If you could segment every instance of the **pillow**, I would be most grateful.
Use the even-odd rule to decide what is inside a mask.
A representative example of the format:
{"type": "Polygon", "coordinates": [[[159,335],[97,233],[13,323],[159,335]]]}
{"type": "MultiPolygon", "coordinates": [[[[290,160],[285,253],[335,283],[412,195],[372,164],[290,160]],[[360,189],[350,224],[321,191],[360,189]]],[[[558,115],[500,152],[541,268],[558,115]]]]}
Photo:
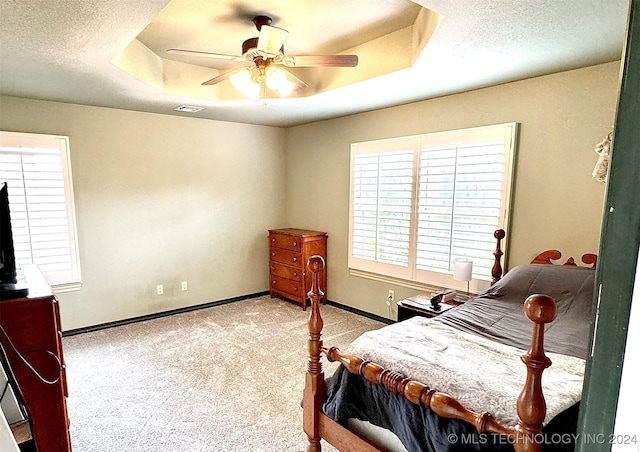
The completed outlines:
{"type": "Polygon", "coordinates": [[[480,298],[498,298],[522,304],[528,296],[535,294],[545,294],[555,300],[558,311],[565,310],[574,304],[588,312],[590,319],[590,309],[592,304],[595,281],[595,270],[589,267],[584,267],[567,265],[525,264],[510,270],[504,277],[488,290],[478,296],[480,298]]]}

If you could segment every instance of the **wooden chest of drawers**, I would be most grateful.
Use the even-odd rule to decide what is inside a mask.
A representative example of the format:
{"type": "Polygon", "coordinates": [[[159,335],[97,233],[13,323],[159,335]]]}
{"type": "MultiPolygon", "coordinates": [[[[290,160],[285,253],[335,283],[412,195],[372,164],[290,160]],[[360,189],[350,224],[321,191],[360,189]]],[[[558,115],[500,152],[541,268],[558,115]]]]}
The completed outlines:
{"type": "Polygon", "coordinates": [[[68,395],[65,366],[63,352],[59,303],[45,279],[35,265],[23,266],[29,290],[28,297],[0,301],[0,322],[7,335],[0,335],[0,341],[6,351],[8,360],[12,364],[16,380],[23,396],[33,424],[33,440],[38,451],[70,452],[72,450],[66,399],[68,395]],[[26,357],[40,375],[40,378],[26,365],[22,362],[17,352],[26,357]],[[8,337],[15,348],[10,345],[8,337]]]}
{"type": "MultiPolygon", "coordinates": [[[[299,302],[305,311],[307,304],[307,293],[310,289],[312,276],[306,267],[309,258],[314,255],[321,255],[326,261],[327,245],[327,234],[323,232],[291,228],[269,230],[269,238],[270,294],[272,298],[278,296],[299,302]]],[[[326,302],[326,269],[320,280],[321,288],[325,294],[322,302],[326,302]]]]}

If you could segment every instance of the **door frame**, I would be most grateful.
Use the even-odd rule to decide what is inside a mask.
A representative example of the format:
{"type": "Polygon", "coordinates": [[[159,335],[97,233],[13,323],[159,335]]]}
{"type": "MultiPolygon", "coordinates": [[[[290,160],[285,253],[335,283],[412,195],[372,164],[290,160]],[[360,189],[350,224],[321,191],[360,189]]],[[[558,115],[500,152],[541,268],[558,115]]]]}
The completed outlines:
{"type": "Polygon", "coordinates": [[[611,450],[612,443],[608,440],[614,432],[615,420],[627,335],[640,240],[640,174],[640,130],[637,126],[640,114],[640,10],[638,0],[630,0],[626,42],[623,55],[620,87],[603,219],[596,283],[595,307],[591,335],[591,353],[587,360],[578,425],[576,451],[581,452],[606,451],[611,450]]]}

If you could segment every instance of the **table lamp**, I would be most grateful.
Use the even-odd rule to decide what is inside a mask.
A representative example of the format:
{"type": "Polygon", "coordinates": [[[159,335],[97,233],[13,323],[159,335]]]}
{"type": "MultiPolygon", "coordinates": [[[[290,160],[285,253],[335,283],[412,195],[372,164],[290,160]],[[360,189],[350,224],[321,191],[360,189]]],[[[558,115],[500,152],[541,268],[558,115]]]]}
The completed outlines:
{"type": "Polygon", "coordinates": [[[472,270],[473,264],[472,260],[463,258],[457,258],[454,262],[454,266],[453,279],[460,281],[467,281],[467,297],[469,297],[469,283],[472,278],[472,270]]]}

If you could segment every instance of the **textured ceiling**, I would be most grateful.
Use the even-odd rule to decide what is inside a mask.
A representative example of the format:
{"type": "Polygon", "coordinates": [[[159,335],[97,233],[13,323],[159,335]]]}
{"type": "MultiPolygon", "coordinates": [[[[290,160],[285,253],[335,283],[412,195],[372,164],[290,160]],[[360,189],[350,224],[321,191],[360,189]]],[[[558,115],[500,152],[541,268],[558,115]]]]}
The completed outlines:
{"type": "Polygon", "coordinates": [[[280,126],[290,126],[410,102],[619,59],[624,42],[628,0],[316,0],[285,1],[159,0],[113,1],[95,0],[0,0],[0,93],[5,95],[168,114],[187,115],[172,110],[183,103],[205,108],[191,117],[280,126]],[[271,14],[275,24],[290,31],[285,47],[287,54],[333,53],[359,48],[360,65],[343,74],[331,69],[301,69],[295,74],[308,80],[317,93],[298,98],[261,101],[242,100],[202,91],[201,82],[226,69],[204,62],[169,56],[163,51],[174,46],[219,53],[239,54],[242,41],[258,33],[249,18],[257,14],[271,14]],[[133,44],[146,61],[131,74],[113,63],[133,44]],[[430,21],[415,22],[417,14],[425,7],[442,18],[427,42],[420,42],[430,21]],[[399,42],[394,37],[408,30],[399,42]]]}

